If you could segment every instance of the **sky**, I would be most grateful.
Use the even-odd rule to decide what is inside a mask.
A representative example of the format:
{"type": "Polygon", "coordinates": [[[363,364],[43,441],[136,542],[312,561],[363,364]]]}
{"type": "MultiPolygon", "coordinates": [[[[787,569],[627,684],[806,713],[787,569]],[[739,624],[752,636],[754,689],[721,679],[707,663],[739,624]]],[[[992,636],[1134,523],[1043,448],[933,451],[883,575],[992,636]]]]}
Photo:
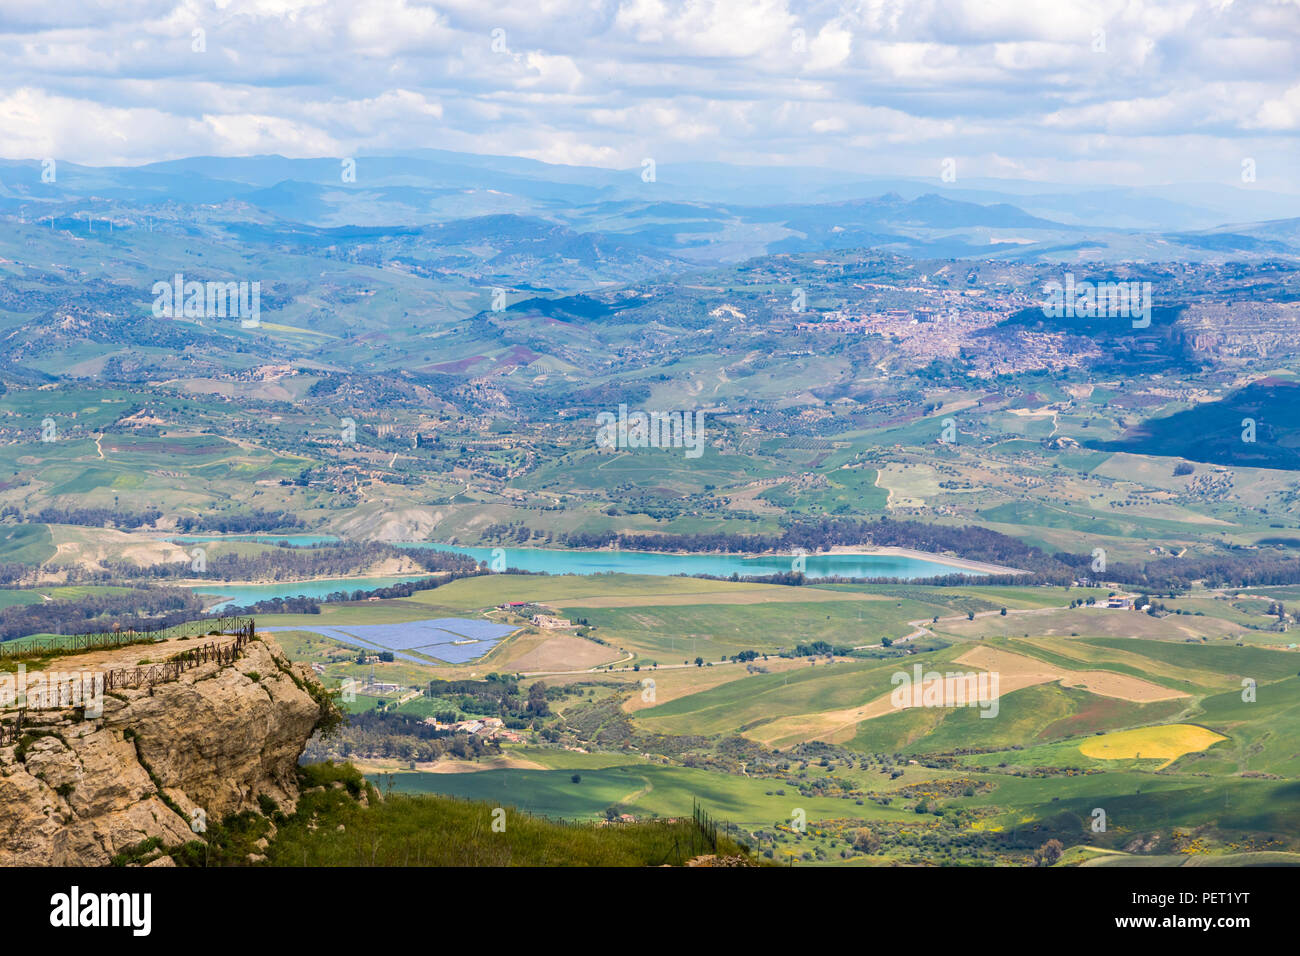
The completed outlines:
{"type": "Polygon", "coordinates": [[[990,177],[1076,184],[1253,183],[1274,191],[1300,193],[1300,0],[1167,0],[877,0],[803,3],[786,0],[458,0],[430,4],[413,0],[61,0],[51,3],[0,0],[0,158],[53,158],[92,165],[130,165],[197,155],[345,156],[426,147],[625,169],[690,160],[762,165],[813,165],[871,175],[990,177]]]}

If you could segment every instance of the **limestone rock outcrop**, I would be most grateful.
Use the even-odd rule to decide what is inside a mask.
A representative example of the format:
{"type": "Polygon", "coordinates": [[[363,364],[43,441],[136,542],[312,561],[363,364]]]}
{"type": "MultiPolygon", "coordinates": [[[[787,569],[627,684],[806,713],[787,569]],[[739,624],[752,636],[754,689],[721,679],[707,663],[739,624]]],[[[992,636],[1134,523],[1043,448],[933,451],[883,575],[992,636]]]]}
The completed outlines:
{"type": "MultiPolygon", "coordinates": [[[[321,714],[320,704],[304,689],[316,681],[309,668],[291,663],[274,641],[264,635],[249,643],[233,665],[205,664],[183,673],[177,680],[105,694],[102,717],[81,719],[75,711],[28,711],[21,739],[0,748],[0,865],[106,865],[116,855],[153,836],[168,847],[197,838],[194,828],[244,810],[259,810],[262,796],[270,796],[284,812],[292,812],[299,796],[295,766],[321,714]]],[[[77,658],[60,658],[57,666],[75,671],[77,658]]]]}

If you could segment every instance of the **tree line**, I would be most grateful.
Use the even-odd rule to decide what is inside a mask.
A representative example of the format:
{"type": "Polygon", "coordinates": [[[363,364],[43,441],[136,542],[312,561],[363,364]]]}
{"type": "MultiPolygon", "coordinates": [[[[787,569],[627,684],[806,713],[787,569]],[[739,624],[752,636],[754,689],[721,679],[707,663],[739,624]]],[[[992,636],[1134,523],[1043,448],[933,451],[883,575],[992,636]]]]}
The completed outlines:
{"type": "MultiPolygon", "coordinates": [[[[1099,576],[1091,568],[1093,555],[1058,552],[1051,554],[1008,535],[975,525],[952,526],[883,517],[877,521],[829,517],[814,521],[791,521],[780,534],[746,534],[720,531],[685,534],[631,534],[614,531],[568,533],[557,536],[563,545],[576,548],[616,547],[627,550],[708,553],[795,553],[797,548],[812,554],[840,546],[900,547],[936,554],[950,553],[962,558],[1021,569],[1022,573],[986,575],[957,573],[910,580],[890,577],[830,577],[816,579],[820,582],[956,586],[967,585],[1069,585],[1079,579],[1099,576]]],[[[1112,562],[1101,575],[1108,581],[1159,591],[1185,590],[1199,581],[1210,587],[1271,586],[1300,583],[1300,556],[1234,549],[1228,553],[1202,557],[1165,557],[1142,563],[1112,562]]],[[[732,575],[730,579],[790,585],[806,583],[803,574],[795,571],[755,576],[732,575]]]]}
{"type": "Polygon", "coordinates": [[[484,569],[478,568],[472,571],[454,571],[441,578],[424,578],[371,589],[339,590],[322,597],[274,597],[243,606],[231,606],[224,609],[223,613],[237,615],[274,614],[319,614],[321,603],[363,602],[373,597],[381,599],[406,598],[420,591],[435,589],[458,579],[487,573],[484,569]]]}
{"type": "Polygon", "coordinates": [[[566,547],[581,548],[616,547],[629,550],[711,553],[719,552],[756,554],[802,550],[810,553],[825,552],[837,546],[898,547],[933,553],[950,552],[962,558],[1020,568],[1030,574],[1046,574],[1061,578],[1074,572],[1070,565],[1011,536],[975,525],[951,526],[882,517],[877,521],[827,517],[815,521],[803,520],[790,522],[780,534],[753,534],[718,531],[683,534],[632,534],[614,531],[594,532],[575,531],[558,536],[566,547]]]}
{"type": "Polygon", "coordinates": [[[446,755],[462,760],[500,753],[500,745],[494,740],[487,740],[477,735],[435,729],[421,719],[401,712],[375,710],[350,714],[346,723],[327,740],[316,734],[308,744],[303,757],[308,763],[328,759],[337,754],[345,758],[353,757],[392,758],[415,761],[435,761],[446,755]]]}
{"type": "MultiPolygon", "coordinates": [[[[0,520],[13,519],[26,523],[71,525],[106,528],[128,529],[154,527],[165,512],[155,507],[136,512],[104,507],[85,507],[71,508],[48,506],[36,512],[24,514],[11,504],[0,510],[0,520]]],[[[224,515],[212,514],[177,517],[176,530],[184,534],[205,532],[239,534],[296,530],[306,526],[300,517],[288,511],[268,511],[253,509],[245,513],[224,515]]]]}
{"type": "Polygon", "coordinates": [[[128,593],[90,594],[73,599],[10,606],[0,609],[0,642],[35,634],[72,634],[108,630],[119,625],[122,629],[167,626],[203,617],[203,604],[189,589],[170,587],[134,587],[128,593]]]}
{"type": "Polygon", "coordinates": [[[182,533],[206,532],[228,534],[241,534],[301,529],[305,527],[303,520],[292,512],[280,510],[274,511],[254,509],[240,514],[220,515],[212,514],[178,517],[176,521],[177,530],[182,533]]]}
{"type": "Polygon", "coordinates": [[[161,510],[153,508],[140,512],[125,512],[115,509],[98,507],[94,508],[70,508],[46,507],[35,513],[24,514],[12,505],[0,510],[0,519],[14,519],[24,523],[45,524],[57,524],[109,528],[128,529],[154,526],[163,515],[161,510]]]}
{"type": "Polygon", "coordinates": [[[88,582],[146,578],[163,579],[206,577],[227,581],[240,580],[277,581],[348,575],[366,570],[386,560],[397,558],[408,559],[425,571],[447,571],[464,574],[475,572],[480,565],[469,555],[430,549],[406,549],[379,542],[339,542],[318,544],[307,547],[273,547],[254,554],[223,553],[205,559],[205,566],[200,572],[189,560],[142,566],[130,561],[108,559],[102,561],[100,570],[68,568],[69,580],[88,582]]]}

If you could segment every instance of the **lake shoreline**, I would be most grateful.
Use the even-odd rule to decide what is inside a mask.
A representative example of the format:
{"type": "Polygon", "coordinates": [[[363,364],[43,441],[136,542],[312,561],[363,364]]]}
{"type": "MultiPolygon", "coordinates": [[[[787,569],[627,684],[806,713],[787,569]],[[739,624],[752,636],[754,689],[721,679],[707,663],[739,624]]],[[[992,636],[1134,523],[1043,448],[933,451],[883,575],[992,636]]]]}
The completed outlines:
{"type": "MultiPolygon", "coordinates": [[[[993,575],[1029,573],[1023,570],[976,560],[896,546],[836,545],[825,551],[811,551],[806,554],[810,558],[832,555],[871,557],[878,556],[900,557],[993,575]]],[[[525,546],[512,549],[561,554],[630,554],[684,557],[700,556],[741,559],[794,558],[793,553],[785,551],[737,552],[727,551],[686,551],[678,550],[650,551],[639,549],[622,549],[610,547],[592,548],[541,548],[525,546]]],[[[464,545],[439,542],[400,542],[399,547],[436,547],[454,551],[461,549],[502,550],[508,555],[512,548],[501,545],[464,545]]]]}
{"type": "MultiPolygon", "coordinates": [[[[728,552],[662,552],[604,548],[600,549],[506,548],[444,544],[439,542],[411,542],[405,548],[467,554],[476,561],[496,564],[496,558],[505,557],[499,571],[513,568],[522,573],[543,576],[618,574],[662,577],[683,576],[720,580],[773,577],[792,573],[796,556],[791,552],[742,553],[728,552]]],[[[804,581],[809,584],[836,579],[853,580],[875,579],[904,582],[966,574],[980,576],[1018,574],[1017,570],[988,563],[896,547],[858,546],[838,546],[803,556],[804,581]]],[[[297,581],[233,582],[187,578],[179,583],[205,599],[209,613],[231,606],[247,606],[267,599],[303,597],[320,600],[336,592],[368,591],[429,578],[446,578],[446,571],[414,571],[384,575],[372,571],[358,575],[332,576],[297,581]]]]}
{"type": "MultiPolygon", "coordinates": [[[[530,546],[514,547],[496,544],[455,544],[433,541],[402,541],[389,543],[406,548],[432,548],[468,553],[467,549],[494,551],[500,549],[508,555],[511,550],[563,554],[629,554],[685,557],[700,556],[744,560],[794,557],[790,552],[779,551],[746,552],[621,549],[607,546],[598,548],[542,548],[530,546]]],[[[899,557],[953,567],[955,572],[970,571],[993,575],[1024,574],[1024,570],[972,559],[896,546],[836,545],[825,551],[810,551],[806,557],[836,555],[870,557],[877,556],[899,557]]],[[[262,539],[262,543],[289,540],[294,536],[264,535],[237,535],[226,538],[219,536],[204,536],[204,540],[212,542],[262,539]]],[[[286,582],[237,582],[243,585],[286,582]]],[[[327,537],[323,535],[311,535],[315,538],[327,537]]],[[[178,538],[165,539],[175,543],[178,538]]]]}
{"type": "Polygon", "coordinates": [[[962,569],[976,571],[992,575],[1017,574],[1026,574],[1024,570],[1007,567],[985,562],[901,547],[885,546],[874,548],[867,548],[863,546],[834,546],[829,551],[820,553],[870,556],[875,555],[886,555],[910,558],[948,565],[962,569]]]}

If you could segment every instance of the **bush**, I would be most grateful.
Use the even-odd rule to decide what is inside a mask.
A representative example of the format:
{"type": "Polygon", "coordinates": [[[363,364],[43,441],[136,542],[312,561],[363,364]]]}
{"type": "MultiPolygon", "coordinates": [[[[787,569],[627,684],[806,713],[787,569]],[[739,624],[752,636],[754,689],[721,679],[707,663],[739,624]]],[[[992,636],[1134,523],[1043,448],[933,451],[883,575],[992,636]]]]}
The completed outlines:
{"type": "Polygon", "coordinates": [[[318,786],[329,787],[335,782],[341,782],[353,797],[359,797],[363,790],[364,779],[361,773],[351,764],[335,764],[332,760],[321,763],[303,765],[298,768],[299,779],[304,789],[318,786]]]}

